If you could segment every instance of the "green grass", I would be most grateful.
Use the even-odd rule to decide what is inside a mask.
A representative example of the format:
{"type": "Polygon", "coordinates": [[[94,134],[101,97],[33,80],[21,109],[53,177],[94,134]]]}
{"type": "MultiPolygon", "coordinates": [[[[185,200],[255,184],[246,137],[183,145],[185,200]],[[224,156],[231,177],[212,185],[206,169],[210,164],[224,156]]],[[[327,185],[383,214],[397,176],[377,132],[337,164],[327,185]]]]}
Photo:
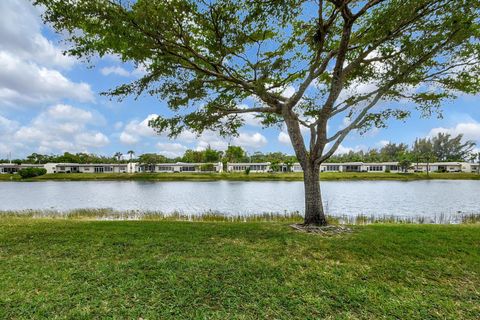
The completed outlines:
{"type": "Polygon", "coordinates": [[[174,222],[170,221],[92,221],[14,218],[1,218],[0,226],[0,319],[42,318],[47,319],[272,319],[477,319],[480,312],[480,225],[373,225],[355,228],[355,233],[332,237],[324,237],[296,232],[283,223],[174,222]]]}
{"type": "MultiPolygon", "coordinates": [[[[134,174],[118,173],[94,173],[64,174],[58,173],[56,174],[48,174],[35,178],[22,180],[26,181],[65,180],[73,181],[94,180],[136,180],[159,181],[206,181],[221,180],[244,181],[303,181],[303,173],[251,173],[248,175],[244,173],[138,173],[134,174]]],[[[428,176],[424,173],[368,173],[346,172],[329,172],[320,174],[321,180],[392,180],[409,181],[414,180],[437,179],[476,180],[480,180],[480,175],[473,173],[430,173],[428,176]]],[[[20,177],[17,175],[0,174],[0,181],[21,181],[20,177]]]]}
{"type": "Polygon", "coordinates": [[[17,174],[0,174],[0,181],[17,181],[21,180],[21,177],[17,174]]]}
{"type": "MultiPolygon", "coordinates": [[[[202,222],[280,222],[299,223],[303,221],[303,216],[297,211],[292,212],[276,213],[248,214],[228,215],[213,211],[208,211],[196,214],[181,212],[176,212],[168,213],[157,211],[141,211],[137,210],[123,211],[114,210],[110,208],[80,208],[71,210],[61,211],[49,209],[43,210],[23,210],[11,211],[0,210],[0,218],[25,218],[91,220],[132,220],[177,221],[202,222]]],[[[335,216],[327,215],[327,220],[329,224],[340,225],[361,225],[385,223],[394,224],[473,224],[480,223],[480,213],[458,213],[454,214],[441,214],[430,217],[421,216],[365,215],[360,214],[355,216],[349,215],[340,215],[335,216]]]]}

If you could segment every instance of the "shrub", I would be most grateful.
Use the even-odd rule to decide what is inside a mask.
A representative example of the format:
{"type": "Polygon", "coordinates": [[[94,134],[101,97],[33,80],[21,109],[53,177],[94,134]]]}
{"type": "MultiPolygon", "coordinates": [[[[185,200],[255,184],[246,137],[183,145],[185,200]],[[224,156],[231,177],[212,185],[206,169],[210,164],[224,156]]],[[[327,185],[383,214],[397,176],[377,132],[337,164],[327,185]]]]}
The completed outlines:
{"type": "Polygon", "coordinates": [[[26,168],[19,170],[18,173],[22,178],[30,178],[39,176],[43,175],[47,173],[47,170],[43,168],[26,168]]]}
{"type": "Polygon", "coordinates": [[[247,167],[245,170],[245,174],[248,175],[249,175],[251,169],[249,168],[251,167],[247,167]]]}

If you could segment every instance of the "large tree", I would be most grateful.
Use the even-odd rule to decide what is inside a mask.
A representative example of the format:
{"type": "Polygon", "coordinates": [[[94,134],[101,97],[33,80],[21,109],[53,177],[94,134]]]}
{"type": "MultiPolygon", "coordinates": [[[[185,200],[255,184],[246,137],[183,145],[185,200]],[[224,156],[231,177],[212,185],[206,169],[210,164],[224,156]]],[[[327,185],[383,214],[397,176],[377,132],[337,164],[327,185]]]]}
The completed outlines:
{"type": "Polygon", "coordinates": [[[470,140],[463,142],[463,135],[461,134],[453,138],[450,134],[440,132],[430,140],[431,141],[433,152],[436,158],[441,161],[467,161],[475,146],[475,142],[470,140]]]}
{"type": "Polygon", "coordinates": [[[331,156],[351,131],[363,132],[374,126],[384,127],[387,118],[405,119],[415,107],[426,117],[438,111],[442,100],[454,97],[459,92],[476,93],[480,90],[479,45],[479,20],[480,2],[476,0],[165,0],[36,0],[36,4],[45,6],[43,19],[64,34],[68,34],[71,46],[67,53],[82,58],[98,55],[114,54],[145,69],[145,75],[137,81],[119,86],[107,94],[119,97],[147,93],[165,101],[174,114],[170,117],[159,117],[149,123],[159,132],[167,132],[173,138],[186,129],[200,134],[203,130],[216,130],[222,135],[236,134],[245,121],[244,115],[251,112],[261,119],[264,125],[285,125],[297,157],[304,171],[305,201],[305,224],[326,225],[321,198],[319,180],[319,165],[331,156]],[[332,120],[345,117],[347,125],[335,132],[327,129],[332,120]],[[240,107],[248,98],[255,102],[248,108],[240,107]]]}

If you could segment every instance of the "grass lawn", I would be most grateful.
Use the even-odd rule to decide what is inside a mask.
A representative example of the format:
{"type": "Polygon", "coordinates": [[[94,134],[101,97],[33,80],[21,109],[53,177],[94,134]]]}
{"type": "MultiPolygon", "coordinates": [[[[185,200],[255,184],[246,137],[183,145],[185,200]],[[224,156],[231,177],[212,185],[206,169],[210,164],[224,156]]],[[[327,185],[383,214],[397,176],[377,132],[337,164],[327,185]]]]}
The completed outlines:
{"type": "Polygon", "coordinates": [[[293,231],[285,224],[275,222],[265,223],[232,223],[153,221],[94,221],[14,218],[1,218],[0,226],[0,318],[51,318],[86,319],[98,318],[147,319],[452,319],[478,319],[480,314],[480,225],[375,225],[355,227],[355,233],[327,238],[293,231]]]}
{"type": "MultiPolygon", "coordinates": [[[[141,180],[164,181],[204,181],[221,180],[244,181],[303,181],[303,173],[251,173],[248,175],[244,173],[138,173],[134,174],[118,173],[76,173],[64,174],[58,173],[56,174],[48,174],[31,179],[26,179],[26,181],[67,180],[73,181],[90,180],[141,180]]],[[[480,180],[480,175],[473,173],[430,173],[428,176],[424,173],[391,173],[349,172],[329,172],[320,174],[321,180],[395,180],[404,181],[434,179],[480,180]]],[[[0,181],[21,181],[20,176],[16,175],[0,174],[0,181]]]]}

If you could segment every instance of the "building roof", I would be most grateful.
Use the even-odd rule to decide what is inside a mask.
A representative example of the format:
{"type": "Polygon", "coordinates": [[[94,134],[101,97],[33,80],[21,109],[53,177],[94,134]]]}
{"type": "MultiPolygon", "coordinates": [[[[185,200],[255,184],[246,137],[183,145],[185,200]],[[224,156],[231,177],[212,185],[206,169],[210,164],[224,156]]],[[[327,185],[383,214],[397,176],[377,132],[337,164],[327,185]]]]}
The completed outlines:
{"type": "Polygon", "coordinates": [[[48,163],[45,165],[58,166],[68,166],[73,167],[71,166],[82,167],[101,166],[127,166],[127,163],[121,164],[114,164],[96,163],[85,164],[73,163],[48,163]]]}
{"type": "Polygon", "coordinates": [[[244,166],[251,165],[271,165],[271,163],[270,162],[256,163],[252,162],[248,163],[232,163],[228,162],[227,165],[246,165],[244,166]]]}

